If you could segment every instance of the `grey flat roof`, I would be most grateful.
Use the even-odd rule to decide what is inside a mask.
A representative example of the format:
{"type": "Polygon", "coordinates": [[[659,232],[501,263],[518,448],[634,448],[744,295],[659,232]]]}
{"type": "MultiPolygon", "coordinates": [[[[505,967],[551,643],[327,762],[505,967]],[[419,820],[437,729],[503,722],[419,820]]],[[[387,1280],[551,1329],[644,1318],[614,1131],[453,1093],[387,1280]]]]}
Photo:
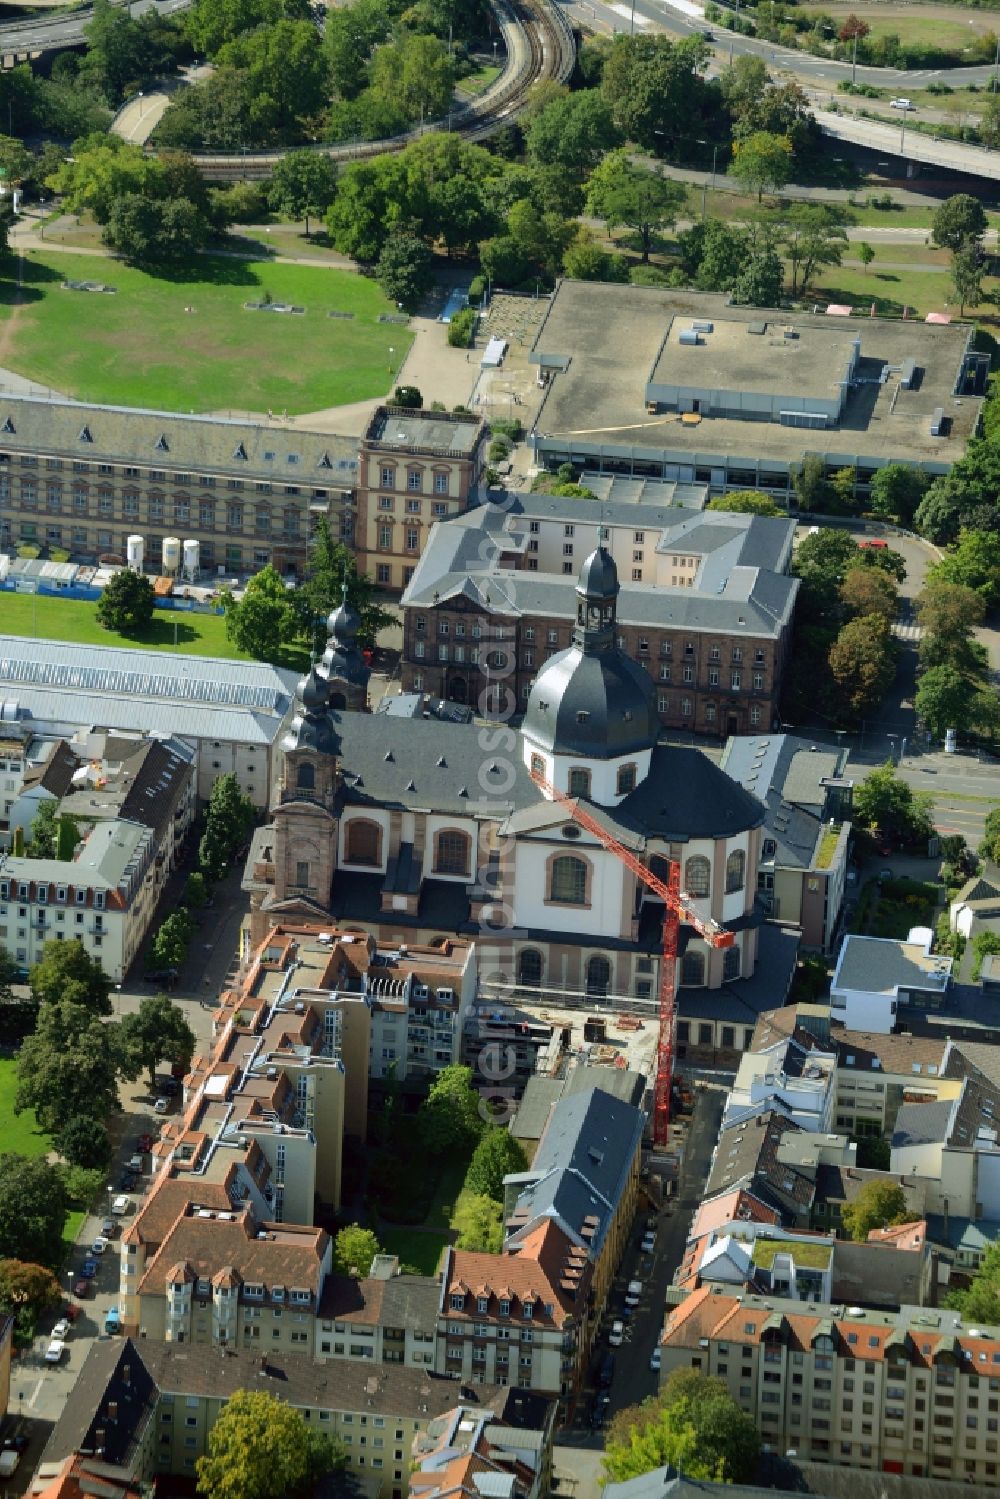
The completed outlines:
{"type": "Polygon", "coordinates": [[[952,1114],[955,1107],[955,1099],[916,1104],[903,1104],[898,1111],[891,1141],[892,1148],[896,1149],[933,1143],[942,1143],[947,1140],[952,1114]]]}
{"type": "Polygon", "coordinates": [[[395,407],[381,407],[376,412],[365,434],[365,441],[391,446],[417,447],[468,456],[475,450],[482,428],[481,421],[470,414],[405,410],[395,407]]]}
{"type": "Polygon", "coordinates": [[[951,960],[934,956],[926,958],[918,944],[888,939],[852,935],[845,937],[833,979],[832,992],[851,990],[863,992],[892,994],[898,987],[945,990],[951,969],[951,960]]]}
{"type": "MultiPolygon", "coordinates": [[[[972,329],[964,322],[947,325],[862,317],[836,320],[840,337],[861,334],[862,358],[897,365],[913,357],[923,374],[916,389],[900,390],[890,411],[898,380],[853,390],[838,428],[810,431],[769,423],[710,417],[693,426],[683,426],[675,413],[646,414],[645,389],[670,321],[674,317],[784,322],[793,315],[777,310],[730,307],[725,296],[682,290],[567,281],[559,282],[532,349],[531,359],[552,371],[535,429],[545,451],[571,450],[583,455],[624,454],[699,466],[773,461],[779,469],[813,451],[833,461],[863,459],[874,463],[906,460],[946,468],[960,457],[978,419],[982,398],[965,396],[958,404],[952,394],[972,329]],[[930,417],[941,406],[952,423],[946,437],[930,437],[930,417]]],[[[799,331],[830,329],[832,321],[821,314],[794,313],[799,331]]],[[[764,340],[748,336],[748,340],[772,355],[764,340]]]]}
{"type": "Polygon", "coordinates": [[[723,316],[712,315],[712,332],[701,333],[698,345],[682,344],[679,335],[692,327],[693,318],[686,315],[673,317],[651,377],[656,384],[709,387],[776,394],[790,392],[836,399],[858,335],[854,327],[845,327],[840,319],[826,319],[817,327],[815,320],[803,321],[793,312],[748,318],[739,307],[723,316]],[[793,329],[797,337],[785,339],[784,328],[793,329]],[[749,328],[764,326],[764,333],[750,333],[749,328]]]}

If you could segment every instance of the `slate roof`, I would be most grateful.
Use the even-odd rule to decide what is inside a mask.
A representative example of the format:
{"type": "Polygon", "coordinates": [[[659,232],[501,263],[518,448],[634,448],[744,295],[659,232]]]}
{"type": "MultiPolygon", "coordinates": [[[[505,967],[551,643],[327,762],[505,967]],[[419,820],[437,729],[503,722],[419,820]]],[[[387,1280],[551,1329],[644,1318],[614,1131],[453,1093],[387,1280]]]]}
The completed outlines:
{"type": "Polygon", "coordinates": [[[955,1111],[955,1100],[948,1099],[931,1103],[913,1104],[903,1104],[898,1111],[891,1141],[892,1150],[937,1143],[944,1144],[948,1136],[953,1115],[955,1111]]]}
{"type": "Polygon", "coordinates": [[[90,1345],[83,1368],[71,1386],[62,1412],[51,1431],[42,1454],[42,1463],[60,1462],[80,1449],[97,1449],[96,1433],[99,1426],[104,1431],[103,1456],[110,1463],[127,1463],[131,1457],[134,1438],[151,1410],[157,1394],[156,1385],[143,1362],[136,1345],[127,1337],[124,1341],[95,1339],[90,1345]],[[117,1402],[118,1414],[114,1421],[101,1419],[109,1400],[117,1402]]]}
{"type": "Polygon", "coordinates": [[[646,1084],[644,1075],[624,1068],[579,1065],[571,1068],[563,1079],[537,1075],[529,1078],[510,1127],[511,1132],[515,1137],[536,1140],[540,1139],[552,1108],[561,1098],[589,1092],[597,1088],[638,1108],[641,1104],[646,1084]]]}
{"type": "Polygon", "coordinates": [[[315,485],[353,487],[357,476],[358,440],[294,427],[212,416],[181,415],[148,409],[35,398],[4,392],[0,404],[3,449],[13,453],[70,453],[87,462],[125,460],[158,469],[246,475],[249,479],[315,485]]]}
{"type": "Polygon", "coordinates": [[[760,1202],[798,1218],[810,1207],[815,1195],[816,1168],[804,1168],[778,1160],[777,1145],[787,1132],[800,1129],[797,1124],[772,1109],[759,1114],[742,1129],[728,1129],[719,1138],[704,1192],[704,1200],[737,1187],[748,1189],[760,1202]]]}
{"type": "Polygon", "coordinates": [[[818,840],[823,830],[826,789],[819,784],[823,777],[839,778],[849,755],[847,750],[816,749],[806,740],[788,734],[733,736],[727,742],[719,765],[737,782],[760,798],[766,809],[766,835],[775,842],[774,865],[806,869],[812,867],[818,840]]]}
{"type": "Polygon", "coordinates": [[[820,1163],[816,1169],[816,1202],[847,1204],[853,1202],[868,1182],[890,1180],[901,1186],[905,1196],[907,1213],[915,1219],[924,1216],[924,1207],[926,1196],[926,1185],[919,1179],[868,1169],[820,1163]]]}
{"type": "Polygon", "coordinates": [[[693,1479],[679,1473],[668,1465],[643,1474],[638,1477],[617,1483],[610,1482],[601,1490],[605,1499],[774,1499],[774,1486],[733,1485],[693,1479]]]}
{"type": "Polygon", "coordinates": [[[596,1258],[620,1200],[641,1141],[645,1120],[641,1111],[597,1088],[589,1092],[562,1098],[553,1109],[532,1162],[528,1180],[520,1192],[508,1223],[508,1243],[524,1235],[527,1227],[547,1217],[560,1222],[577,1241],[588,1243],[592,1256],[596,1258]],[[588,1219],[593,1221],[593,1234],[580,1233],[588,1219]]]}
{"type": "Polygon", "coordinates": [[[853,935],[844,938],[831,986],[832,992],[851,990],[873,993],[894,994],[898,988],[944,991],[947,987],[951,969],[951,959],[934,956],[927,957],[919,944],[890,939],[853,935]]]}
{"type": "Polygon", "coordinates": [[[927,1237],[934,1242],[949,1247],[957,1252],[984,1253],[1000,1236],[1000,1220],[981,1219],[975,1220],[950,1214],[946,1217],[939,1215],[927,1215],[927,1237]]]}
{"type": "MultiPolygon", "coordinates": [[[[677,1019],[692,1022],[701,1019],[712,1019],[753,1028],[761,1014],[769,1010],[789,992],[795,969],[800,938],[798,930],[764,922],[758,929],[757,961],[754,974],[725,983],[717,990],[680,986],[677,992],[677,1019]]],[[[652,942],[649,950],[659,950],[652,942]]]]}

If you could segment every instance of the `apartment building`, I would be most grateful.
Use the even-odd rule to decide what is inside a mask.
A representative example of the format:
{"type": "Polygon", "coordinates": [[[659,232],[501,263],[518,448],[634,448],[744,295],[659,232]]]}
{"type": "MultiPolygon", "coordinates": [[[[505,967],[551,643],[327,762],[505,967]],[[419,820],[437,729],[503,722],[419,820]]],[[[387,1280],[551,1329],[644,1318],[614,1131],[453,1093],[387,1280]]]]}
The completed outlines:
{"type": "Polygon", "coordinates": [[[827,750],[791,735],[731,737],[724,748],[720,767],[764,803],[765,819],[757,877],[758,896],[769,917],[801,928],[803,948],[829,953],[840,939],[852,825],[853,783],[843,775],[848,757],[847,749],[827,750]]]}
{"type": "Polygon", "coordinates": [[[492,1411],[482,1411],[478,1406],[462,1405],[429,1423],[427,1429],[415,1439],[408,1499],[443,1499],[444,1495],[493,1494],[526,1499],[545,1499],[551,1490],[555,1408],[552,1402],[523,1390],[512,1391],[509,1400],[517,1415],[517,1425],[502,1423],[492,1411]]]}
{"type": "Polygon", "coordinates": [[[175,867],[195,812],[193,753],[181,740],[122,739],[99,732],[72,743],[55,743],[43,766],[29,775],[11,809],[14,825],[29,828],[43,802],[49,801],[70,817],[81,837],[69,857],[36,857],[0,851],[0,942],[8,948],[19,968],[26,971],[38,961],[47,941],[79,940],[114,982],[122,981],[147,934],[164,888],[175,867]]]}
{"type": "Polygon", "coordinates": [[[433,1368],[435,1364],[436,1321],[441,1289],[437,1278],[415,1275],[401,1275],[398,1257],[379,1254],[367,1278],[332,1276],[327,1279],[317,1314],[315,1356],[319,1360],[362,1360],[377,1364],[400,1364],[412,1368],[433,1368]]]}
{"type": "Polygon", "coordinates": [[[595,1061],[586,1053],[573,1059],[554,1076],[538,1074],[529,1078],[509,1126],[511,1133],[525,1151],[530,1164],[533,1160],[555,1105],[565,1097],[586,1094],[598,1089],[640,1110],[650,1081],[644,1073],[595,1061]]]}
{"type": "Polygon", "coordinates": [[[761,1433],[765,1450],[783,1454],[792,1449],[801,1460],[914,1476],[964,1482],[983,1490],[1000,1487],[1000,1328],[966,1327],[958,1312],[903,1305],[898,1312],[868,1311],[856,1306],[811,1304],[750,1294],[732,1296],[701,1287],[667,1312],[661,1345],[662,1381],[676,1368],[693,1369],[724,1379],[733,1397],[750,1414],[761,1433]]]}
{"type": "Polygon", "coordinates": [[[723,1120],[723,1129],[734,1128],[760,1108],[775,1106],[804,1130],[828,1133],[832,1129],[836,1095],[836,1051],[825,1049],[807,1032],[801,1029],[788,1036],[764,1035],[759,1023],[750,1050],[741,1059],[733,1085],[728,1095],[723,1120]]]}
{"type": "Polygon", "coordinates": [[[776,715],[798,581],[787,576],[793,526],[785,520],[686,510],[669,503],[612,500],[582,513],[579,500],[519,492],[498,505],[486,504],[433,528],[403,599],[402,688],[473,704],[488,682],[481,666],[497,671],[523,711],[534,677],[550,658],[570,645],[577,612],[575,581],[581,561],[599,542],[611,553],[622,581],[616,621],[617,647],[646,668],[656,683],[659,722],[716,735],[770,729],[776,715]]]}
{"type": "MultiPolygon", "coordinates": [[[[195,1357],[189,1347],[163,1341],[123,1339],[94,1342],[44,1450],[38,1478],[55,1478],[68,1458],[79,1452],[101,1457],[145,1489],[170,1475],[193,1484],[197,1459],[205,1453],[209,1434],[227,1400],[238,1390],[266,1393],[295,1407],[312,1430],[339,1438],[348,1453],[347,1472],[371,1499],[405,1499],[415,1446],[431,1426],[455,1410],[460,1387],[427,1371],[387,1365],[374,1369],[355,1363],[319,1364],[304,1356],[261,1348],[199,1347],[195,1357]]],[[[552,1402],[525,1392],[482,1385],[475,1388],[477,1415],[486,1418],[504,1450],[516,1451],[518,1442],[547,1469],[551,1464],[552,1402]]]]}
{"type": "Polygon", "coordinates": [[[572,1408],[585,1374],[592,1329],[593,1269],[586,1252],[552,1220],[545,1220],[524,1236],[517,1252],[497,1255],[447,1248],[441,1268],[435,1367],[439,1373],[477,1385],[484,1382],[530,1389],[557,1397],[562,1415],[572,1408]]]}
{"type": "Polygon", "coordinates": [[[408,585],[435,522],[459,514],[474,502],[484,463],[487,434],[484,422],[474,414],[378,406],[363,435],[359,447],[354,537],[359,569],[372,575],[380,586],[399,592],[408,585]]]}
{"type": "Polygon", "coordinates": [[[189,416],[4,393],[0,417],[0,551],[26,543],[69,550],[77,560],[127,559],[127,538],[135,533],[144,539],[146,568],[161,569],[165,538],[199,541],[201,569],[212,574],[254,572],[269,564],[292,575],[303,570],[315,518],[328,519],[335,536],[350,539],[352,499],[358,476],[358,441],[272,422],[255,423],[216,416],[189,416]]]}
{"type": "Polygon", "coordinates": [[[900,1008],[908,1006],[941,1010],[951,984],[952,958],[933,952],[933,934],[929,931],[919,940],[901,940],[849,935],[843,939],[831,983],[831,1019],[848,1029],[887,1033],[896,1030],[900,1008]]]}

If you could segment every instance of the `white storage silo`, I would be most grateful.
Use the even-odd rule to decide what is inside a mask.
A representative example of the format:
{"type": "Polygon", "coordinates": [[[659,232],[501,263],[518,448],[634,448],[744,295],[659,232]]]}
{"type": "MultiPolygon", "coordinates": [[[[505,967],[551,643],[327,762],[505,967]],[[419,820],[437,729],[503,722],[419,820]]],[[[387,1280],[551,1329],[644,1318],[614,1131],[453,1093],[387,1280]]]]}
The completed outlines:
{"type": "Polygon", "coordinates": [[[183,543],[183,574],[189,581],[194,582],[198,576],[200,569],[200,542],[196,539],[185,539],[183,543]]]}
{"type": "Polygon", "coordinates": [[[168,537],[163,539],[162,548],[162,566],[164,575],[171,576],[177,573],[181,560],[181,542],[179,538],[173,537],[168,537]]]}
{"type": "Polygon", "coordinates": [[[142,573],[144,565],[144,538],[136,533],[127,537],[127,567],[137,573],[142,573]]]}

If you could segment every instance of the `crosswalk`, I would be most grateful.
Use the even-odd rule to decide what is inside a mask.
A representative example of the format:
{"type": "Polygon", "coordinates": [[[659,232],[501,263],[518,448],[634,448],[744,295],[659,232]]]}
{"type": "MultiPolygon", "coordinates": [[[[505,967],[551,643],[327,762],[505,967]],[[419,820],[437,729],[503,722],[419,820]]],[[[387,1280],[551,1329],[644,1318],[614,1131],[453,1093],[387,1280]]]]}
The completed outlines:
{"type": "Polygon", "coordinates": [[[907,623],[897,622],[892,625],[892,634],[901,641],[914,643],[919,641],[924,633],[922,627],[916,623],[907,623]]]}

